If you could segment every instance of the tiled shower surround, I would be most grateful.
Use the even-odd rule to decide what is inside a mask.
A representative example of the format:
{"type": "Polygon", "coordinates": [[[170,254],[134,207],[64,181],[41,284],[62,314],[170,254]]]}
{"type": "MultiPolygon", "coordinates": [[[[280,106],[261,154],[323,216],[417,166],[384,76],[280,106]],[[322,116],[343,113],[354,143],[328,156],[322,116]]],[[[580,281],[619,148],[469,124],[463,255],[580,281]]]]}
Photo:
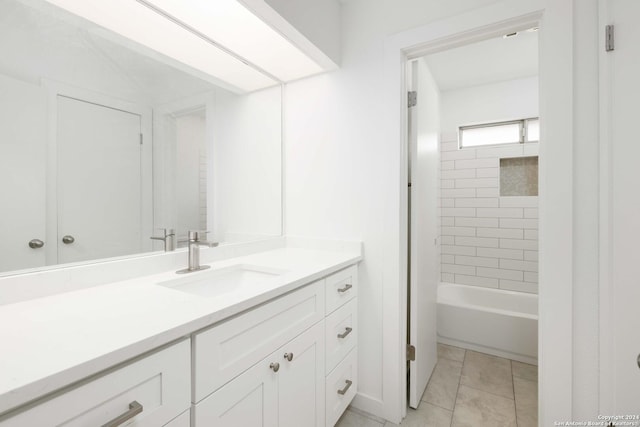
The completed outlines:
{"type": "Polygon", "coordinates": [[[538,143],[518,144],[500,147],[490,147],[458,149],[456,132],[441,136],[441,281],[446,282],[471,285],[534,293],[538,292],[538,196],[512,196],[500,197],[500,159],[538,156],[538,143]]]}

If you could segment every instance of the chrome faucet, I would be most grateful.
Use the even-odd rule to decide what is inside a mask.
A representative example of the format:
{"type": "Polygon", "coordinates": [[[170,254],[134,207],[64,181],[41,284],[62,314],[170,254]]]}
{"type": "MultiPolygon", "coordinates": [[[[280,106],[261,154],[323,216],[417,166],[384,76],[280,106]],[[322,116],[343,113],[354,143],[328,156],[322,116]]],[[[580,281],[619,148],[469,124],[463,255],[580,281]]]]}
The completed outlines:
{"type": "Polygon", "coordinates": [[[164,245],[164,251],[166,252],[170,251],[174,251],[176,246],[175,243],[175,233],[174,229],[168,228],[164,228],[163,231],[164,237],[157,237],[153,236],[149,238],[152,240],[158,240],[163,241],[164,245]]]}
{"type": "Polygon", "coordinates": [[[219,242],[211,242],[199,239],[201,234],[205,234],[208,232],[188,231],[188,268],[176,271],[177,274],[183,274],[203,270],[211,267],[207,265],[200,265],[200,246],[217,247],[219,242]]]}

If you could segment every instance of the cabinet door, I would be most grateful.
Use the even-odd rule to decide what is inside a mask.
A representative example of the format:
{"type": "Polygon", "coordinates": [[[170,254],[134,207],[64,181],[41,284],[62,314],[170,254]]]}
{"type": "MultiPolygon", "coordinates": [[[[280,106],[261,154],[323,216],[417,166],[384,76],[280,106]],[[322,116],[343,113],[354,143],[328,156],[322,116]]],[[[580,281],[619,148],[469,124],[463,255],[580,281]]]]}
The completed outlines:
{"type": "Polygon", "coordinates": [[[325,359],[324,330],[324,321],[317,324],[281,348],[281,353],[276,353],[274,359],[279,358],[281,368],[278,374],[278,395],[279,427],[325,426],[325,381],[324,377],[325,359]]]}
{"type": "Polygon", "coordinates": [[[216,426],[233,427],[277,427],[277,389],[278,373],[271,368],[270,364],[277,361],[267,358],[258,363],[196,405],[194,417],[195,425],[199,427],[212,427],[216,426]]]}

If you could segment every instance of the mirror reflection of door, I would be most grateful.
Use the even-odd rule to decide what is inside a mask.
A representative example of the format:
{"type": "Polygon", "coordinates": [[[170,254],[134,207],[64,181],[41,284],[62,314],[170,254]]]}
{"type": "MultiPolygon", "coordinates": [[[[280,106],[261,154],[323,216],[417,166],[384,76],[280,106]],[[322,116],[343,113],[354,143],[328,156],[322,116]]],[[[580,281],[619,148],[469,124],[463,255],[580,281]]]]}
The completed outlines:
{"type": "Polygon", "coordinates": [[[141,119],[140,115],[58,95],[57,140],[57,184],[58,263],[64,263],[134,254],[142,251],[142,237],[141,119]]]}
{"type": "Polygon", "coordinates": [[[45,244],[45,185],[46,163],[46,99],[44,93],[36,86],[0,75],[0,135],[0,180],[3,184],[0,188],[0,204],[2,212],[2,221],[0,221],[0,271],[4,271],[37,267],[45,265],[45,247],[30,247],[29,242],[36,239],[45,244]]]}

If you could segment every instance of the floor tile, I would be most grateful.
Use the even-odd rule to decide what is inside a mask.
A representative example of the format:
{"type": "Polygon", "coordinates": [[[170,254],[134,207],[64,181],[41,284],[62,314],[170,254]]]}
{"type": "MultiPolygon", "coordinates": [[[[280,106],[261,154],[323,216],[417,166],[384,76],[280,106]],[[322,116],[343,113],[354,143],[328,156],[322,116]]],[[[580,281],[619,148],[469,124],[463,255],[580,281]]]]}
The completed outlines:
{"type": "Polygon", "coordinates": [[[460,377],[462,370],[462,363],[453,360],[445,359],[439,359],[435,367],[422,399],[423,401],[440,407],[449,410],[453,410],[460,377]]]}
{"type": "Polygon", "coordinates": [[[336,427],[383,427],[383,423],[374,420],[370,418],[352,411],[347,410],[337,422],[336,427]]]}
{"type": "Polygon", "coordinates": [[[538,377],[538,367],[534,365],[527,364],[515,361],[512,361],[512,372],[514,377],[517,377],[532,381],[537,381],[538,377]]]}
{"type": "Polygon", "coordinates": [[[452,412],[425,402],[421,402],[417,410],[408,407],[406,416],[399,425],[387,422],[384,427],[450,427],[451,424],[452,412]]]}
{"type": "Polygon", "coordinates": [[[453,414],[452,427],[512,427],[516,426],[516,417],[514,400],[509,399],[486,392],[461,385],[459,389],[456,405],[453,414]]]}
{"type": "Polygon", "coordinates": [[[512,399],[514,399],[511,366],[511,361],[507,359],[480,353],[468,350],[466,351],[460,384],[476,389],[485,391],[512,399]]]}
{"type": "Polygon", "coordinates": [[[518,427],[537,427],[538,399],[538,391],[537,382],[524,379],[518,377],[514,377],[514,384],[516,411],[518,427]]]}
{"type": "Polygon", "coordinates": [[[465,354],[465,349],[444,344],[438,343],[437,346],[437,350],[438,358],[443,358],[463,362],[465,354]]]}

